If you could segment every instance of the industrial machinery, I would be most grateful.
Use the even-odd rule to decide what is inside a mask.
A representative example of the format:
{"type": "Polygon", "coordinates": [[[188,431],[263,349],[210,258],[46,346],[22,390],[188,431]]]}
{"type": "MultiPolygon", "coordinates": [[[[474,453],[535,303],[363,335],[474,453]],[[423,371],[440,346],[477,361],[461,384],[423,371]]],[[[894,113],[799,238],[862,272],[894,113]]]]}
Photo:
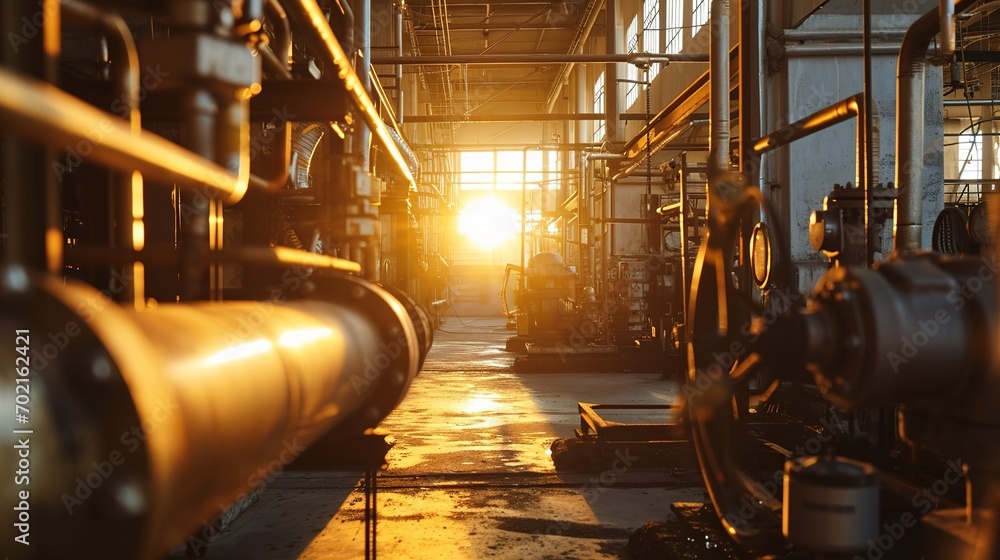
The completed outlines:
{"type": "MultiPolygon", "coordinates": [[[[523,273],[511,264],[506,268],[503,286],[508,285],[511,273],[520,273],[515,294],[515,308],[505,310],[506,314],[514,318],[516,333],[507,343],[507,351],[525,351],[529,353],[557,353],[565,355],[577,352],[593,353],[608,350],[606,345],[596,346],[595,342],[601,339],[604,334],[604,316],[599,313],[592,287],[579,290],[583,295],[583,300],[578,302],[577,274],[566,265],[560,255],[550,252],[541,252],[530,257],[523,273]]],[[[502,300],[506,306],[506,294],[502,294],[502,300]]]]}
{"type": "MultiPolygon", "coordinates": [[[[422,272],[447,266],[447,247],[434,216],[451,202],[434,186],[418,180],[420,168],[393,118],[393,103],[372,71],[368,32],[370,11],[352,12],[347,4],[308,1],[59,2],[4,2],[0,15],[4,39],[0,60],[0,119],[3,208],[0,277],[0,324],[6,329],[0,395],[17,408],[4,415],[0,463],[18,470],[0,486],[0,501],[14,505],[14,520],[0,528],[4,549],[32,558],[159,558],[211,525],[266,480],[307,452],[320,469],[336,466],[320,460],[364,437],[403,399],[432,343],[435,322],[425,307],[447,305],[440,280],[422,272]]],[[[376,470],[384,457],[353,457],[376,470]]]]}
{"type": "MultiPolygon", "coordinates": [[[[835,187],[824,211],[815,213],[808,229],[815,249],[833,254],[839,263],[820,278],[807,302],[772,314],[746,300],[733,280],[733,247],[739,247],[742,219],[767,199],[742,176],[729,170],[728,153],[728,91],[713,96],[709,188],[708,236],[699,253],[691,293],[688,392],[692,437],[714,509],[727,535],[755,551],[784,550],[790,545],[822,555],[856,554],[881,545],[874,469],[868,464],[833,458],[799,458],[786,464],[783,508],[775,490],[741,469],[735,448],[740,427],[749,421],[739,396],[742,383],[763,366],[783,380],[801,383],[801,368],[807,368],[826,399],[841,410],[888,408],[890,423],[898,418],[898,436],[916,453],[931,453],[940,463],[960,459],[967,489],[965,511],[937,511],[923,517],[930,557],[994,557],[991,535],[997,510],[991,494],[996,483],[997,399],[997,273],[992,256],[953,257],[920,252],[922,188],[919,159],[910,152],[924,149],[904,127],[922,118],[923,82],[929,42],[938,32],[947,46],[951,19],[976,2],[947,2],[916,21],[904,36],[898,62],[897,98],[896,193],[879,187],[872,179],[871,88],[870,73],[864,82],[867,100],[860,96],[842,106],[861,105],[854,111],[823,110],[755,142],[755,149],[764,150],[811,135],[852,112],[858,117],[858,188],[835,187]],[[894,256],[871,267],[879,249],[882,227],[895,197],[894,256]],[[808,526],[807,518],[825,527],[821,535],[808,526]]],[[[713,48],[712,73],[728,75],[728,54],[713,48]]],[[[881,444],[893,449],[896,436],[890,424],[881,444]]],[[[870,40],[870,5],[865,10],[866,40],[870,40]]],[[[712,8],[726,10],[725,2],[716,1],[712,8]]],[[[726,29],[715,29],[726,44],[726,29]]]]}

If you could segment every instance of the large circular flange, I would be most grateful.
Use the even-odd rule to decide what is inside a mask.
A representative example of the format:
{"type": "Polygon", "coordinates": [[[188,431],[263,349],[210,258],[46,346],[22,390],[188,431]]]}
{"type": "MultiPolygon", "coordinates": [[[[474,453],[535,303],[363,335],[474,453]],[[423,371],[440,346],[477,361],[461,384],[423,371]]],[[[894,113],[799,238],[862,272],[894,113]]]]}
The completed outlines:
{"type": "MultiPolygon", "coordinates": [[[[105,344],[108,332],[94,332],[95,317],[118,316],[115,304],[102,292],[51,276],[30,275],[18,267],[0,267],[0,327],[10,341],[0,348],[3,367],[14,374],[0,376],[0,394],[9,395],[4,402],[25,402],[11,420],[26,420],[3,430],[0,464],[24,466],[22,476],[0,487],[0,496],[4,504],[19,504],[23,492],[28,492],[26,516],[30,531],[29,558],[79,558],[82,550],[101,550],[104,557],[132,557],[139,548],[148,517],[151,467],[145,431],[113,350],[105,344]],[[27,375],[20,375],[20,364],[27,364],[27,375]],[[62,543],[81,543],[70,551],[62,543]]],[[[9,524],[0,532],[9,543],[7,532],[15,529],[9,524]]]]}
{"type": "Polygon", "coordinates": [[[378,354],[367,359],[365,370],[359,373],[359,398],[366,400],[360,408],[335,427],[333,436],[352,437],[378,425],[401,401],[418,372],[421,361],[417,331],[403,303],[380,286],[353,276],[331,276],[315,278],[316,290],[312,297],[320,297],[355,310],[367,317],[377,326],[381,338],[378,354]]]}

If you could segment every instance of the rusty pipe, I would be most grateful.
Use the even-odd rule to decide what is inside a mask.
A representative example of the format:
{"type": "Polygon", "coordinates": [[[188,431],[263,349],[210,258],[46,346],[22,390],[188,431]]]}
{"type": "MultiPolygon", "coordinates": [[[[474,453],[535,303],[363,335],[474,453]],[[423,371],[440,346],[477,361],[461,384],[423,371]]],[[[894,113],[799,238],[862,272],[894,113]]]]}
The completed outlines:
{"type": "MultiPolygon", "coordinates": [[[[139,313],[115,306],[94,288],[49,275],[30,276],[21,268],[0,268],[0,322],[28,332],[30,348],[30,421],[14,426],[12,414],[1,420],[4,444],[0,453],[4,465],[17,464],[16,440],[30,440],[30,474],[31,558],[76,558],[100,550],[102,558],[160,558],[207,522],[213,527],[226,505],[283,468],[331,429],[345,436],[357,435],[381,421],[397,404],[416,375],[424,352],[404,305],[377,286],[352,277],[308,278],[327,299],[290,300],[306,284],[303,278],[291,277],[269,301],[162,305],[139,313]],[[33,430],[12,435],[12,429],[33,430]]],[[[0,486],[3,503],[13,503],[24,486],[10,480],[0,486]]],[[[16,374],[0,377],[0,393],[13,399],[16,374]]],[[[14,364],[15,350],[10,343],[0,353],[8,363],[14,364]]],[[[4,523],[0,536],[11,543],[13,526],[4,523]]]]}

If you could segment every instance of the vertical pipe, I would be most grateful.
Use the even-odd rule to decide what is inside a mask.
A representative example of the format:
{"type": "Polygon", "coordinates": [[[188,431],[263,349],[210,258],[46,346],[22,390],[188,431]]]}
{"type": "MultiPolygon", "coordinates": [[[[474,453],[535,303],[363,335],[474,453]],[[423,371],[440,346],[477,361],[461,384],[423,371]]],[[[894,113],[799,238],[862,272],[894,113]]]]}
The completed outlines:
{"type": "MultiPolygon", "coordinates": [[[[526,186],[527,147],[523,149],[522,189],[521,206],[521,247],[520,264],[522,272],[521,276],[522,280],[522,288],[524,285],[525,268],[526,258],[526,219],[527,215],[526,208],[527,207],[526,186]]],[[[494,151],[494,170],[495,168],[495,153],[494,151]]]]}
{"type": "MultiPolygon", "coordinates": [[[[125,21],[118,15],[101,11],[89,5],[73,0],[63,0],[63,8],[66,21],[101,32],[107,39],[112,63],[110,80],[116,101],[122,106],[115,112],[129,123],[132,134],[137,135],[142,131],[139,99],[141,94],[138,55],[132,34],[125,21]]],[[[128,250],[141,251],[144,246],[144,211],[142,175],[138,171],[113,173],[115,216],[118,225],[111,242],[128,250]]],[[[144,307],[145,294],[144,267],[140,262],[130,264],[132,281],[123,283],[121,298],[129,301],[137,311],[144,307]]]]}
{"type": "MultiPolygon", "coordinates": [[[[204,193],[184,193],[178,205],[180,225],[180,298],[187,301],[204,299],[209,288],[210,275],[202,264],[202,254],[210,246],[212,202],[204,193]]],[[[215,121],[218,115],[219,108],[212,94],[206,88],[195,88],[181,94],[183,118],[181,139],[184,145],[193,152],[209,159],[215,159],[215,121]]]]}
{"type": "Polygon", "coordinates": [[[939,43],[939,54],[947,56],[951,56],[956,50],[955,4],[955,0],[940,0],[939,9],[940,24],[939,43]]]}
{"type": "MultiPolygon", "coordinates": [[[[618,63],[611,62],[606,65],[605,80],[605,118],[606,124],[605,128],[608,142],[613,143],[618,141],[618,77],[618,63]]],[[[606,54],[618,54],[618,34],[610,30],[618,30],[617,19],[617,0],[607,0],[605,8],[606,14],[606,54]]]]}
{"type": "MultiPolygon", "coordinates": [[[[397,108],[396,113],[397,119],[400,124],[404,124],[404,117],[403,76],[402,63],[396,66],[396,79],[397,108]]],[[[403,57],[403,7],[401,3],[397,2],[396,27],[396,33],[397,55],[403,57]]],[[[398,131],[402,134],[402,130],[398,131]]]]}
{"type": "MultiPolygon", "coordinates": [[[[760,102],[759,89],[753,85],[761,83],[759,37],[762,32],[760,2],[743,2],[740,7],[738,24],[739,34],[739,106],[738,111],[739,133],[741,139],[759,138],[762,134],[759,108],[760,102]]],[[[760,212],[752,209],[742,219],[739,261],[741,265],[739,283],[749,295],[753,291],[749,262],[749,245],[753,226],[760,218],[760,212]]],[[[751,141],[740,142],[739,168],[749,185],[759,185],[761,156],[753,151],[751,141]]]]}
{"type": "MultiPolygon", "coordinates": [[[[680,198],[679,203],[680,251],[680,268],[682,311],[682,319],[686,331],[691,327],[688,318],[688,308],[689,304],[687,296],[689,284],[688,271],[688,254],[687,241],[688,237],[687,224],[687,214],[689,210],[689,202],[687,196],[687,165],[686,152],[682,152],[679,156],[679,194],[680,198]]],[[[685,332],[685,342],[691,339],[688,332],[685,332]]]]}
{"type": "MultiPolygon", "coordinates": [[[[918,19],[905,34],[900,49],[897,67],[896,98],[896,163],[895,184],[899,192],[894,220],[895,251],[902,253],[920,250],[922,243],[922,218],[924,134],[924,107],[925,73],[930,42],[940,31],[940,12],[936,8],[918,19]]],[[[960,13],[975,4],[977,0],[955,0],[955,12],[960,13]]]]}
{"type": "Polygon", "coordinates": [[[708,165],[709,196],[707,214],[709,220],[713,221],[713,196],[719,196],[719,182],[726,178],[729,170],[730,138],[730,120],[729,87],[730,79],[729,48],[729,0],[712,0],[710,19],[711,25],[710,48],[710,131],[708,165]]]}
{"type": "MultiPolygon", "coordinates": [[[[63,243],[60,186],[52,170],[55,154],[50,150],[38,148],[25,140],[11,135],[5,135],[3,143],[2,175],[4,200],[3,233],[4,260],[8,263],[51,272],[61,272],[63,243]]],[[[58,0],[44,0],[40,2],[3,2],[0,6],[0,29],[3,39],[0,48],[0,66],[49,82],[55,82],[57,77],[56,63],[60,53],[60,4],[58,0]],[[26,36],[23,26],[32,29],[36,35],[26,36]],[[41,29],[34,28],[34,22],[41,20],[41,29]]]]}
{"type": "Polygon", "coordinates": [[[862,124],[863,136],[858,138],[859,146],[863,148],[858,158],[859,182],[863,198],[863,221],[865,236],[864,247],[865,253],[865,266],[870,268],[874,261],[874,242],[872,238],[871,215],[871,199],[874,185],[873,128],[873,120],[874,104],[873,100],[871,16],[872,0],[863,0],[862,4],[863,20],[863,43],[864,103],[859,120],[862,124]]]}
{"type": "MultiPolygon", "coordinates": [[[[356,20],[355,42],[359,55],[356,59],[356,71],[364,90],[371,96],[371,4],[370,0],[358,0],[354,7],[356,20]]],[[[369,126],[361,120],[359,124],[358,136],[359,144],[358,149],[363,158],[363,169],[366,174],[370,171],[370,148],[371,132],[369,126]]]]}

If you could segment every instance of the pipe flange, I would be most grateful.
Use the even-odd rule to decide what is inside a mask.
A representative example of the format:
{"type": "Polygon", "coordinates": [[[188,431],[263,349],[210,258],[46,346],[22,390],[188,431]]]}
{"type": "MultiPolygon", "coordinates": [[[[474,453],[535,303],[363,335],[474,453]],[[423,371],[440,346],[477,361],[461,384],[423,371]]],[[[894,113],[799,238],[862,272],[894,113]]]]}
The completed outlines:
{"type": "Polygon", "coordinates": [[[379,352],[373,358],[367,359],[364,371],[359,373],[357,383],[364,386],[362,394],[369,396],[369,400],[336,427],[327,438],[353,437],[379,424],[401,401],[418,372],[421,359],[417,330],[404,305],[383,288],[377,285],[353,276],[330,276],[316,278],[316,296],[327,294],[331,301],[350,308],[371,318],[380,335],[379,352]]]}
{"type": "Polygon", "coordinates": [[[0,486],[4,503],[18,504],[22,490],[28,492],[31,558],[79,558],[80,549],[66,550],[60,543],[83,543],[86,550],[100,550],[108,557],[127,557],[138,547],[147,518],[149,455],[143,438],[144,428],[119,368],[100,336],[91,329],[90,318],[116,306],[104,293],[66,283],[53,276],[30,275],[19,267],[0,268],[0,326],[11,340],[0,349],[0,358],[6,367],[14,367],[17,357],[29,362],[27,376],[13,375],[0,377],[0,392],[24,396],[17,423],[3,433],[2,464],[16,465],[24,459],[24,484],[0,486]],[[26,337],[14,342],[17,331],[29,331],[26,337]]]}

